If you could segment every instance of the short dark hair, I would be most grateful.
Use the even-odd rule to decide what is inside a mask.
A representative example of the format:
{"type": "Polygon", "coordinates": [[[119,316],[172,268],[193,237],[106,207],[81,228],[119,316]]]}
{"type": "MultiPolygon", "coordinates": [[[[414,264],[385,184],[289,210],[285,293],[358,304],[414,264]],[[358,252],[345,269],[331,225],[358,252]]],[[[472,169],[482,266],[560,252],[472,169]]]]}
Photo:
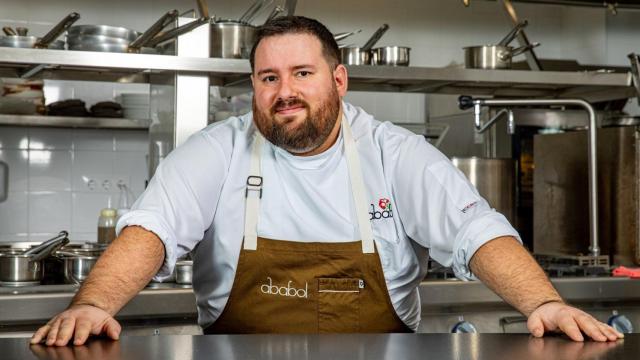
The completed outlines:
{"type": "Polygon", "coordinates": [[[317,20],[301,16],[284,16],[277,17],[269,21],[257,29],[256,39],[250,54],[250,58],[251,70],[254,71],[255,59],[255,52],[261,40],[268,37],[289,34],[309,34],[315,36],[321,43],[324,57],[333,70],[340,62],[340,51],[332,33],[321,23],[317,20]]]}

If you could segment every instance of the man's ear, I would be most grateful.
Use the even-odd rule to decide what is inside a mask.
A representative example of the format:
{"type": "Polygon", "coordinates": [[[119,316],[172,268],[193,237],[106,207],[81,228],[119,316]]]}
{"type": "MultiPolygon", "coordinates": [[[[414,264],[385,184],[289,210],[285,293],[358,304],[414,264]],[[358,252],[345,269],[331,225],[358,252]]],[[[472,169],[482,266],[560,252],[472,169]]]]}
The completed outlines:
{"type": "Polygon", "coordinates": [[[340,97],[344,97],[346,94],[348,86],[348,76],[346,67],[342,64],[338,64],[333,72],[333,78],[336,85],[337,90],[340,97]]]}

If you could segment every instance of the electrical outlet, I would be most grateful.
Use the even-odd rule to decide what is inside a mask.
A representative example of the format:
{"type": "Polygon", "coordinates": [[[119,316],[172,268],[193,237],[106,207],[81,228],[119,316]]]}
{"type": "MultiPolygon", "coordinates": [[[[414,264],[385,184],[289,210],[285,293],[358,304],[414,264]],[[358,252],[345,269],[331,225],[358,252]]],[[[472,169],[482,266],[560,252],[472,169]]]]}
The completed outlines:
{"type": "Polygon", "coordinates": [[[126,175],[115,175],[112,177],[112,181],[114,189],[115,190],[119,190],[121,186],[125,186],[130,189],[130,176],[126,175]]]}

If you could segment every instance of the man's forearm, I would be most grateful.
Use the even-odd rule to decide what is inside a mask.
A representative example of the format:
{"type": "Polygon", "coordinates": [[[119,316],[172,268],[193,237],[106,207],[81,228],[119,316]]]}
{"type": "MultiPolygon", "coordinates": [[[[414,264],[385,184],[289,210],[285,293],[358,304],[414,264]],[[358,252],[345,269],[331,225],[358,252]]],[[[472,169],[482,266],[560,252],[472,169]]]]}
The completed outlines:
{"type": "Polygon", "coordinates": [[[86,280],[73,299],[70,306],[84,304],[96,306],[104,310],[113,316],[150,281],[163,263],[164,255],[164,247],[161,241],[155,234],[137,226],[132,226],[124,229],[121,233],[100,257],[86,280]]]}
{"type": "Polygon", "coordinates": [[[472,272],[489,287],[506,301],[528,317],[538,306],[551,301],[562,301],[561,297],[554,288],[541,268],[523,246],[512,237],[502,237],[493,240],[480,247],[469,262],[472,272]]]}

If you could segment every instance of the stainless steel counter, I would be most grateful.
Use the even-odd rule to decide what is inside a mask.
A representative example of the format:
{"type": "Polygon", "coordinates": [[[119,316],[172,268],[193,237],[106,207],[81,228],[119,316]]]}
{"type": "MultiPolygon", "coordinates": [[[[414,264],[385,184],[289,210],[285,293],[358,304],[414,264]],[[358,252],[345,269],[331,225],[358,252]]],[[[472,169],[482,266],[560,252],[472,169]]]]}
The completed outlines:
{"type": "Polygon", "coordinates": [[[41,345],[30,346],[26,338],[0,339],[0,347],[3,351],[3,359],[90,359],[94,360],[105,359],[178,359],[182,360],[195,359],[318,359],[347,360],[362,359],[372,360],[379,359],[538,359],[544,360],[555,359],[637,359],[640,352],[640,334],[629,335],[623,340],[610,343],[585,342],[581,343],[572,342],[562,337],[533,338],[527,335],[500,334],[336,334],[332,335],[235,335],[123,337],[118,341],[99,339],[90,341],[87,345],[75,347],[48,347],[41,345]]]}
{"type": "MultiPolygon", "coordinates": [[[[423,281],[419,288],[421,298],[423,319],[419,332],[449,332],[460,316],[475,323],[480,332],[524,332],[526,329],[517,312],[481,283],[445,280],[423,281]]],[[[117,317],[123,324],[127,334],[195,334],[200,332],[196,322],[197,312],[192,288],[181,288],[173,284],[159,284],[157,289],[146,288],[142,291],[120,311],[117,317]],[[135,332],[136,328],[146,328],[145,332],[135,332]]],[[[568,301],[588,311],[602,321],[606,321],[614,309],[629,317],[636,327],[640,328],[640,281],[626,278],[564,278],[552,280],[562,296],[568,301]]],[[[50,285],[22,288],[0,288],[0,337],[7,332],[25,335],[67,307],[78,287],[70,285],[50,285]]]]}

